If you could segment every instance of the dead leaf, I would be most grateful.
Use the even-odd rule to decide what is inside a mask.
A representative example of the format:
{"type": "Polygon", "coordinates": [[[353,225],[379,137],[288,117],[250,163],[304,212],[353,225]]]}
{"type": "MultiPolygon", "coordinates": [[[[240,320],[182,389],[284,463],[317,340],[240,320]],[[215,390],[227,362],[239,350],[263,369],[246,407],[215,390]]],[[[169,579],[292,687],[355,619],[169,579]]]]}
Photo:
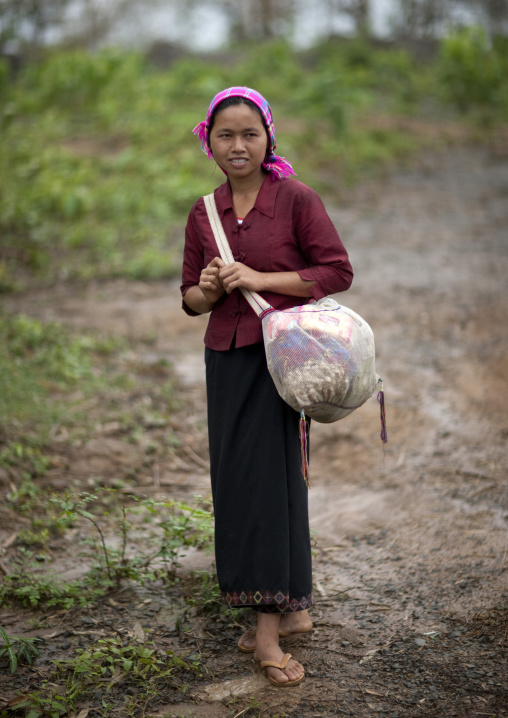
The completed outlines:
{"type": "Polygon", "coordinates": [[[371,612],[372,611],[387,611],[392,610],[392,607],[388,605],[374,602],[370,602],[369,604],[371,612]]]}
{"type": "Polygon", "coordinates": [[[326,597],[326,593],[322,585],[318,580],[315,584],[315,586],[318,592],[322,597],[326,597]]]}
{"type": "Polygon", "coordinates": [[[84,709],[80,711],[76,718],[87,718],[87,717],[89,713],[89,709],[84,709]]]}
{"type": "Polygon", "coordinates": [[[111,680],[109,684],[108,685],[108,690],[115,684],[120,682],[121,681],[122,681],[126,674],[119,666],[116,666],[114,675],[113,675],[111,680]]]}
{"type": "Polygon", "coordinates": [[[199,466],[209,471],[210,467],[210,464],[199,456],[195,451],[188,446],[184,445],[182,448],[189,458],[195,462],[199,466]]]}
{"type": "Polygon", "coordinates": [[[347,548],[347,545],[345,544],[335,544],[335,545],[327,547],[323,547],[321,550],[324,552],[328,552],[333,551],[337,549],[347,548]]]}
{"type": "Polygon", "coordinates": [[[137,640],[141,642],[145,642],[145,632],[143,628],[139,622],[135,622],[131,632],[132,637],[137,640]]]}
{"type": "Polygon", "coordinates": [[[365,654],[359,662],[360,665],[365,663],[371,660],[374,656],[380,649],[372,649],[365,654]]]}
{"type": "Polygon", "coordinates": [[[7,538],[2,547],[4,550],[10,547],[15,541],[18,535],[18,532],[14,532],[16,533],[13,533],[7,538]]]}
{"type": "Polygon", "coordinates": [[[135,608],[138,609],[152,602],[152,600],[153,599],[150,598],[146,599],[137,605],[135,608]]]}

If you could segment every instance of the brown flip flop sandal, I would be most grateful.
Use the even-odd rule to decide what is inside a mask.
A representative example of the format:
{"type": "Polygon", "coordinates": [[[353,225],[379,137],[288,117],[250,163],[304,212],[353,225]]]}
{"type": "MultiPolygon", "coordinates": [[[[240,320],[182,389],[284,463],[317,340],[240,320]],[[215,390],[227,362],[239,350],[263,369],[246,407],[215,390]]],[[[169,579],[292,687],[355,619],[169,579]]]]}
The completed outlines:
{"type": "MultiPolygon", "coordinates": [[[[244,646],[240,643],[241,638],[238,642],[237,646],[239,650],[245,653],[252,653],[255,651],[255,647],[251,648],[244,646]]],[[[257,631],[253,628],[248,628],[245,632],[242,636],[242,637],[246,636],[248,638],[255,637],[257,631]]]]}
{"type": "Polygon", "coordinates": [[[279,630],[279,637],[288,637],[302,634],[309,633],[313,631],[313,627],[310,627],[312,628],[302,631],[287,631],[279,630]]]}
{"type": "MultiPolygon", "coordinates": [[[[287,653],[280,664],[276,662],[272,661],[261,661],[259,666],[263,669],[269,667],[274,667],[282,671],[286,666],[291,658],[291,654],[287,653]]],[[[299,679],[282,683],[278,681],[272,676],[266,672],[265,673],[270,682],[274,685],[282,688],[295,686],[301,683],[304,678],[303,674],[299,679]]]]}

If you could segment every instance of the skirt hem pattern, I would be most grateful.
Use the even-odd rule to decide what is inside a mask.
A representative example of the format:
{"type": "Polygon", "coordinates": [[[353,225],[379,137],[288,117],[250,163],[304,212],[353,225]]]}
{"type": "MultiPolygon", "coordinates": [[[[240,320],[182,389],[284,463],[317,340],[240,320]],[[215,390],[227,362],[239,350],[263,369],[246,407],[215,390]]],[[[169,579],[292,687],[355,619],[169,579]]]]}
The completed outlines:
{"type": "Polygon", "coordinates": [[[313,598],[311,594],[297,598],[296,597],[290,598],[289,594],[279,591],[231,592],[221,591],[221,597],[224,604],[231,608],[250,607],[267,612],[295,612],[309,609],[313,603],[313,598]]]}

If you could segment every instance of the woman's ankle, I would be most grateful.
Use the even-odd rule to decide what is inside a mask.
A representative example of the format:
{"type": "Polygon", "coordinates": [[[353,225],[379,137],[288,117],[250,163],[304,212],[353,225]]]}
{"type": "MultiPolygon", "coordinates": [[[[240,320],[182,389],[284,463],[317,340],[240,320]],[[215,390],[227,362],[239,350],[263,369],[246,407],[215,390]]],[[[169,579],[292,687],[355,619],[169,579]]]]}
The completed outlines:
{"type": "Polygon", "coordinates": [[[257,617],[256,638],[256,643],[259,647],[260,644],[276,644],[278,645],[280,620],[281,618],[279,614],[271,614],[259,612],[257,617]]]}

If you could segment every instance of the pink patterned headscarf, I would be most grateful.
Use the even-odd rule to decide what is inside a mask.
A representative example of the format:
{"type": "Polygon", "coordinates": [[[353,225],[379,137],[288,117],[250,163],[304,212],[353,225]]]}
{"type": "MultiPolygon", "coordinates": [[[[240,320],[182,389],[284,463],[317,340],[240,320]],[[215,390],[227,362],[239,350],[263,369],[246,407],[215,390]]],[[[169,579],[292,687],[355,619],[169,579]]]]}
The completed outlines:
{"type": "Polygon", "coordinates": [[[286,159],[275,154],[276,142],[273,120],[270,106],[264,97],[255,90],[245,87],[230,87],[218,93],[213,99],[208,109],[206,120],[198,124],[193,131],[200,139],[202,148],[210,160],[214,158],[209,143],[209,126],[215,108],[224,100],[230,97],[242,97],[254,103],[260,110],[268,133],[270,144],[265,160],[262,164],[263,168],[271,173],[272,179],[285,179],[296,174],[291,165],[286,159]]]}

